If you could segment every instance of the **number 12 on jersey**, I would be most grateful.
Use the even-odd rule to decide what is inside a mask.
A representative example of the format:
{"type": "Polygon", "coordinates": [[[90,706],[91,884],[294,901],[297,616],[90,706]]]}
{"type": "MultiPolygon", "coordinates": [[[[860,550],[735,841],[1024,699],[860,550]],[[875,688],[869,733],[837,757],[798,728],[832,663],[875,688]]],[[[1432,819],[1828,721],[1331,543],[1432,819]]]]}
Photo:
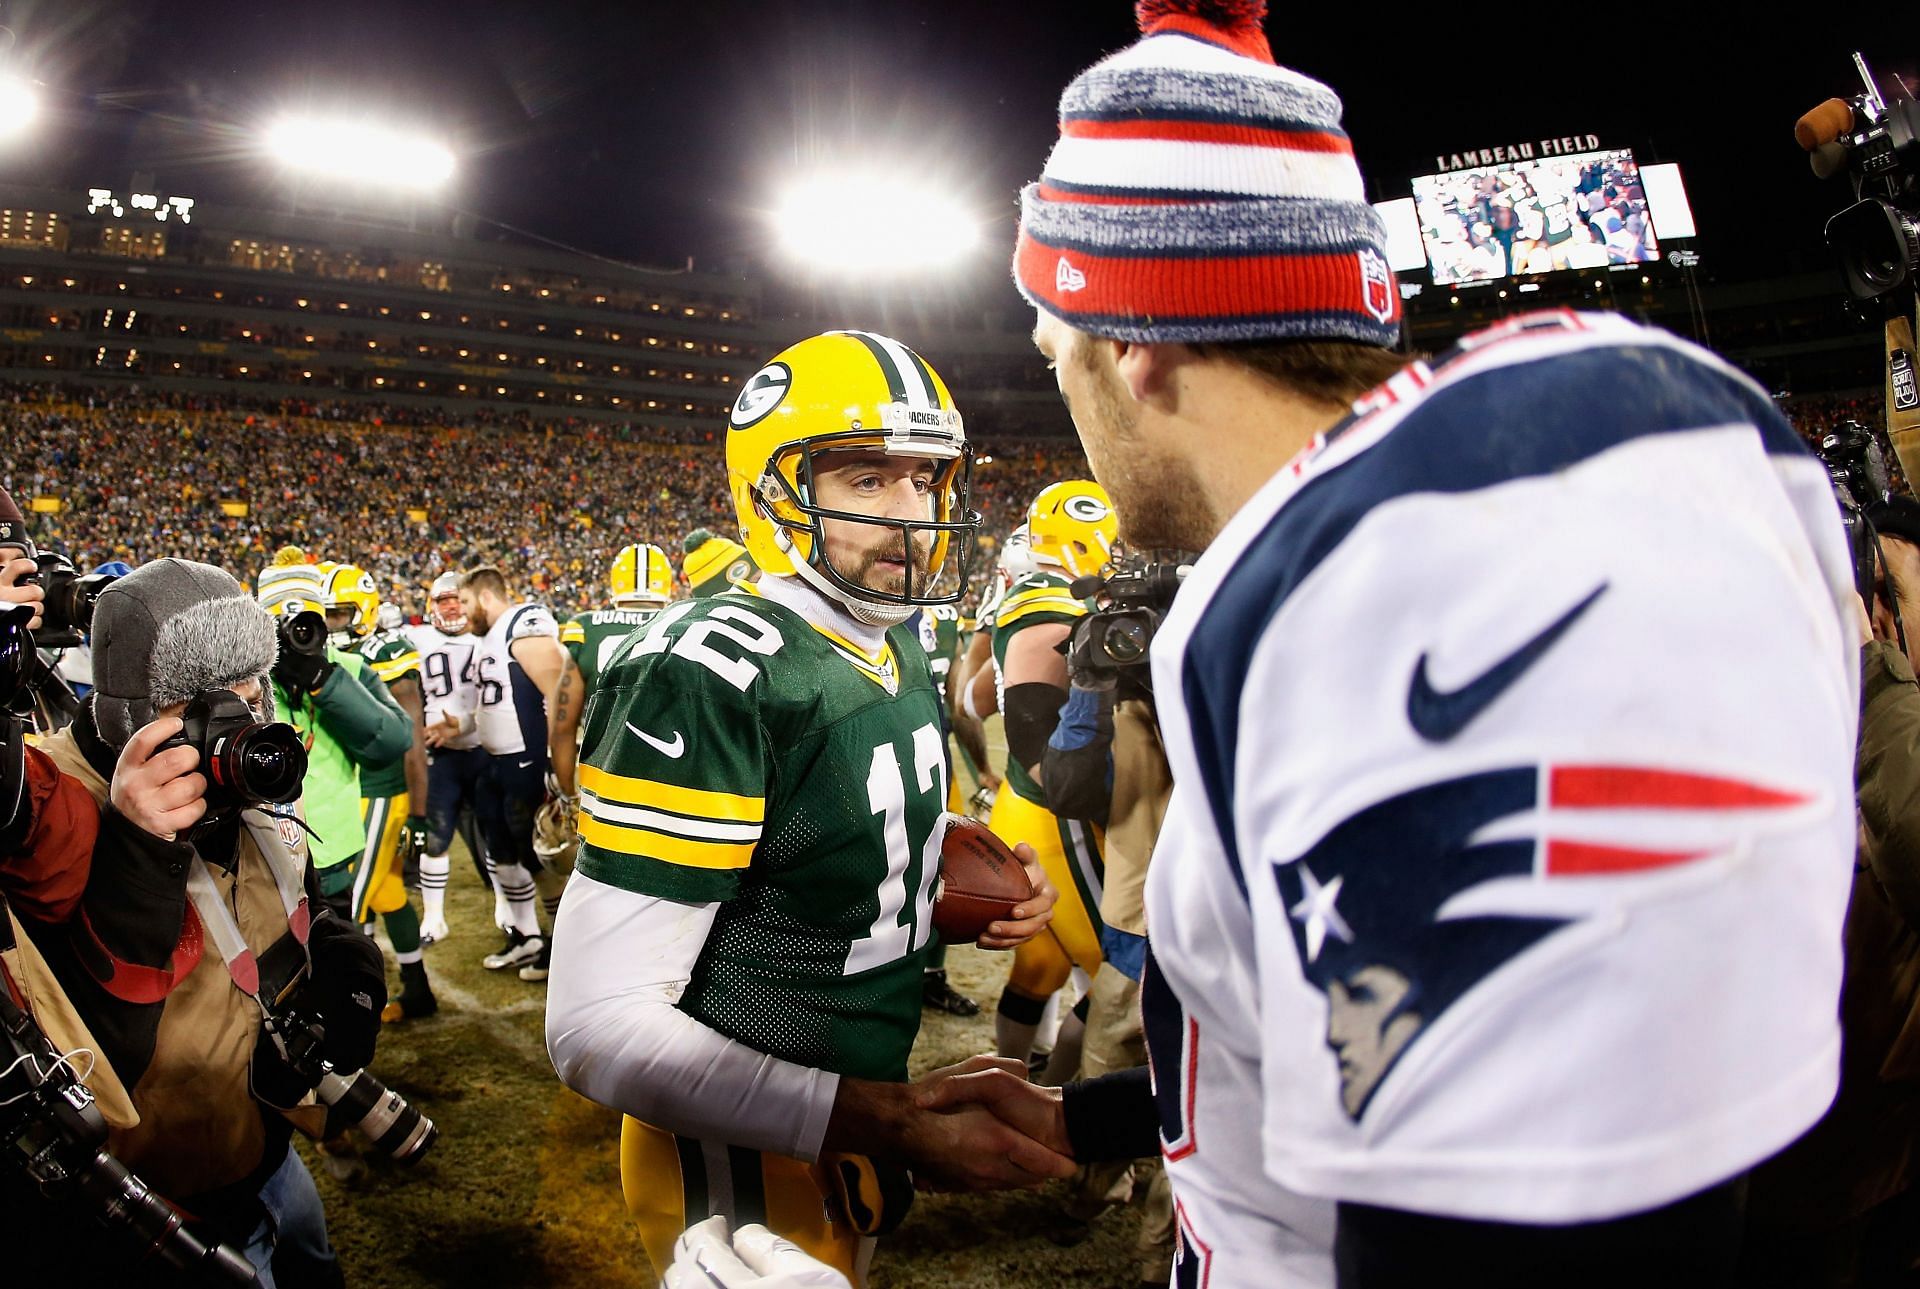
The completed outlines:
{"type": "Polygon", "coordinates": [[[927,723],[913,732],[911,781],[919,794],[935,794],[934,824],[919,845],[919,869],[909,888],[914,847],[908,831],[907,784],[895,745],[887,742],[874,749],[867,786],[872,814],[880,816],[889,868],[879,890],[878,915],[866,935],[850,944],[843,974],[851,975],[890,963],[925,946],[932,937],[931,906],[942,850],[945,822],[937,807],[946,796],[946,765],[944,741],[935,725],[927,723]]]}

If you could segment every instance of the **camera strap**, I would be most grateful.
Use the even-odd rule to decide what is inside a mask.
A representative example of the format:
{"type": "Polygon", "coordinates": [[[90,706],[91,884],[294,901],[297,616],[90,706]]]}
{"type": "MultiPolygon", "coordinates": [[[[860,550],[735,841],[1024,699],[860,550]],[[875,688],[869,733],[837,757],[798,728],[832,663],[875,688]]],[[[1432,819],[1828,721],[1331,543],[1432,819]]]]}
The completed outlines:
{"type": "MultiPolygon", "coordinates": [[[[270,1001],[262,996],[259,966],[205,860],[196,853],[187,874],[187,892],[197,915],[223,960],[234,984],[260,1007],[263,1015],[272,1016],[270,1001]]],[[[284,836],[278,814],[256,809],[243,812],[242,820],[273,877],[279,899],[286,912],[288,928],[304,954],[311,922],[304,882],[304,863],[284,836]]]]}
{"type": "Polygon", "coordinates": [[[1916,372],[1916,347],[1914,319],[1911,314],[1902,313],[1888,319],[1885,330],[1886,358],[1886,420],[1888,435],[1902,470],[1910,482],[1920,478],[1920,427],[1920,372],[1916,372]]]}

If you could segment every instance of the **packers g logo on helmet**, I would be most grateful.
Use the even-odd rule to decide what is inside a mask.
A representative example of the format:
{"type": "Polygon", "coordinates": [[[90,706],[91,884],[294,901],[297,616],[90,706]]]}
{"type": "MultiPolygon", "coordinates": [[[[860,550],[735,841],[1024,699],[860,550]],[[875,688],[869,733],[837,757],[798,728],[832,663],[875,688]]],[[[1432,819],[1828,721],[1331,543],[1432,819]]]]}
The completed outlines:
{"type": "Polygon", "coordinates": [[[1027,528],[1033,560],[1060,568],[1075,578],[1098,572],[1109,562],[1118,527],[1108,494],[1098,483],[1088,480],[1071,480],[1050,485],[1037,496],[1029,508],[1027,528]]]}
{"type": "Polygon", "coordinates": [[[729,483],[744,546],[759,570],[774,576],[797,575],[838,598],[892,606],[953,603],[960,597],[981,517],[968,506],[972,458],[961,417],[944,382],[921,357],[899,342],[867,331],[834,331],[806,339],[785,350],[750,379],[734,404],[726,446],[729,483]],[[812,464],[817,453],[861,449],[895,457],[924,458],[937,463],[925,519],[889,519],[821,507],[815,495],[812,464]],[[822,520],[870,524],[928,548],[926,569],[908,568],[905,589],[895,594],[851,582],[827,561],[822,520]],[[958,563],[963,574],[951,594],[935,595],[932,589],[955,537],[961,538],[958,563]]]}
{"type": "Polygon", "coordinates": [[[343,608],[351,611],[352,616],[345,627],[333,631],[337,644],[342,645],[371,633],[377,624],[381,598],[370,574],[354,564],[325,563],[319,567],[325,581],[325,611],[330,612],[343,608]]]}
{"type": "Polygon", "coordinates": [[[632,544],[624,548],[615,559],[609,577],[611,599],[616,609],[656,607],[667,604],[672,598],[673,573],[667,555],[660,547],[649,544],[632,544]]]}

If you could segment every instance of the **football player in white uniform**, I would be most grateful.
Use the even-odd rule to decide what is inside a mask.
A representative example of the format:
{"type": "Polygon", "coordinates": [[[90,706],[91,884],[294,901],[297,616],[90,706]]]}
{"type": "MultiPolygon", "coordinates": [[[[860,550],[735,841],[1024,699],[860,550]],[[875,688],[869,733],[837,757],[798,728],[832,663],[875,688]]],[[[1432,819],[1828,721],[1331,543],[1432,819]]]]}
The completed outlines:
{"type": "Polygon", "coordinates": [[[536,890],[556,908],[566,875],[545,870],[533,848],[535,818],[551,791],[565,798],[574,798],[579,722],[583,693],[578,669],[559,640],[559,626],[545,605],[509,599],[506,579],[498,569],[483,566],[467,573],[458,592],[471,629],[479,633],[477,729],[489,759],[477,809],[499,890],[507,903],[510,921],[502,949],[482,960],[489,970],[517,967],[522,980],[545,981],[550,953],[535,901],[536,890]]]}
{"type": "MultiPolygon", "coordinates": [[[[1613,316],[1553,313],[1510,320],[1428,364],[1395,356],[1399,298],[1331,90],[1274,64],[1253,5],[1141,4],[1145,39],[1080,76],[1062,99],[1061,141],[1024,201],[1015,272],[1096,474],[1110,491],[1130,546],[1205,549],[1153,646],[1155,691],[1177,788],[1147,880],[1151,952],[1143,992],[1161,1137],[1178,1203],[1178,1285],[1729,1285],[1740,1254],[1744,1174],[1813,1124],[1836,1090],[1841,936],[1854,855],[1852,762],[1858,697],[1851,568],[1827,477],[1761,388],[1704,350],[1613,316]]],[[[1086,1113],[1125,1087],[1123,1074],[1066,1097],[1054,1125],[1083,1159],[1115,1146],[1086,1113]]],[[[943,1091],[952,1098],[992,1085],[1008,1107],[1048,1105],[1047,1095],[992,1070],[943,1091]]]]}
{"type": "Polygon", "coordinates": [[[468,620],[459,598],[460,575],[449,571],[436,579],[430,588],[427,621],[404,630],[420,655],[426,740],[429,750],[426,853],[420,859],[420,884],[425,912],[421,939],[430,944],[450,934],[444,915],[445,894],[450,870],[450,848],[457,830],[465,839],[479,873],[496,891],[496,919],[504,932],[511,920],[493,877],[474,814],[487,761],[477,726],[479,701],[478,638],[468,631],[468,620]]]}

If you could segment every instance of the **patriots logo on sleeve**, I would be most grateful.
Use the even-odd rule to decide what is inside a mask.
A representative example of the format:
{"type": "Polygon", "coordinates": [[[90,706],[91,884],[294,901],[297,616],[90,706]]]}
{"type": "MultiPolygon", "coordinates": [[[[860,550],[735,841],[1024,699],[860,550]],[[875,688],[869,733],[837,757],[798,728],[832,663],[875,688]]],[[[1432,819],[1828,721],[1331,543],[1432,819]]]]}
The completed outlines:
{"type": "Polygon", "coordinates": [[[1338,825],[1297,859],[1271,865],[1305,977],[1327,997],[1326,1041],[1339,1063],[1342,1107],[1358,1122],[1385,1076],[1448,1008],[1521,953],[1579,920],[1579,915],[1498,910],[1501,879],[1554,883],[1662,874],[1728,853],[1748,837],[1800,816],[1815,795],[1731,778],[1652,767],[1593,765],[1530,765],[1486,771],[1415,788],[1366,808],[1338,825]]]}

